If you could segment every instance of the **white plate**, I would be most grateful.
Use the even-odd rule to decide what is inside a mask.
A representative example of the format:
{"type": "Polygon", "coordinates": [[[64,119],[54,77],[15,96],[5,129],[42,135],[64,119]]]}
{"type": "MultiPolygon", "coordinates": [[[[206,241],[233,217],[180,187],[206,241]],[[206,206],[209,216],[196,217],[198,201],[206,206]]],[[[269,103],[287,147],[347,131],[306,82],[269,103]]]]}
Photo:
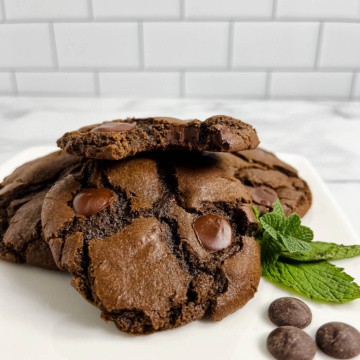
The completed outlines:
{"type": "MultiPolygon", "coordinates": [[[[208,360],[239,359],[270,359],[265,344],[267,335],[275,326],[267,319],[267,309],[270,302],[277,298],[289,294],[262,279],[257,295],[245,307],[220,322],[198,321],[178,329],[140,337],[129,336],[117,331],[111,323],[107,324],[99,319],[99,310],[85,301],[70,285],[70,275],[47,271],[31,267],[0,262],[0,355],[1,359],[74,359],[79,360],[118,359],[204,359],[208,360]]],[[[299,169],[301,175],[308,181],[314,196],[313,206],[304,219],[304,223],[313,229],[317,240],[337,242],[345,244],[359,243],[357,236],[320,178],[309,162],[302,157],[289,154],[278,154],[282,159],[299,169]]],[[[344,321],[360,329],[360,299],[344,305],[329,305],[307,302],[313,311],[313,322],[306,330],[313,338],[318,327],[329,321],[344,321]]],[[[16,167],[27,161],[50,152],[54,148],[43,147],[28,149],[0,167],[0,178],[4,177],[16,167]]],[[[360,282],[360,259],[356,258],[337,262],[360,282]]],[[[324,359],[329,358],[319,352],[315,359],[324,359]]]]}

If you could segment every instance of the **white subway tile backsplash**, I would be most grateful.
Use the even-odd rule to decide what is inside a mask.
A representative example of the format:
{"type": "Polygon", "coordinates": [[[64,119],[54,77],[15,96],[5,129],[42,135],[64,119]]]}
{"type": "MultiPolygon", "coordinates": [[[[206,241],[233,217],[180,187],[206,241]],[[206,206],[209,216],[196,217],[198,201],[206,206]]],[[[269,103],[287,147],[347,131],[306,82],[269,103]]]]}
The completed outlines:
{"type": "Polygon", "coordinates": [[[341,67],[360,68],[360,23],[326,23],[324,26],[323,40],[321,49],[320,66],[327,67],[341,67]]]}
{"type": "Polygon", "coordinates": [[[278,0],[277,11],[278,18],[294,18],[299,19],[303,18],[308,19],[330,18],[343,19],[359,19],[360,15],[360,2],[357,0],[302,0],[278,0]]]}
{"type": "Polygon", "coordinates": [[[69,19],[84,19],[89,17],[87,0],[10,0],[3,0],[5,4],[7,17],[8,20],[44,20],[69,19]]]}
{"type": "Polygon", "coordinates": [[[138,34],[138,25],[134,23],[79,23],[71,24],[54,24],[56,42],[59,65],[61,67],[107,68],[108,67],[135,67],[139,65],[138,34]]]}
{"type": "Polygon", "coordinates": [[[0,67],[5,67],[11,69],[25,67],[49,67],[53,65],[52,59],[49,29],[48,24],[0,24],[0,47],[1,51],[0,60],[0,67]]]}
{"type": "Polygon", "coordinates": [[[117,18],[121,19],[122,18],[146,19],[151,18],[175,18],[180,16],[180,0],[93,0],[93,6],[95,19],[117,18]]]}
{"type": "Polygon", "coordinates": [[[354,93],[354,95],[353,93],[355,99],[360,100],[360,73],[357,73],[355,78],[354,93]]]}
{"type": "Polygon", "coordinates": [[[18,73],[16,74],[18,89],[20,95],[27,94],[58,95],[76,94],[87,95],[95,95],[94,82],[94,75],[91,73],[65,73],[59,72],[57,73],[18,73]]]}
{"type": "Polygon", "coordinates": [[[350,93],[352,77],[352,73],[325,73],[319,72],[287,73],[273,73],[272,75],[270,91],[270,95],[276,97],[285,97],[318,98],[348,98],[350,93]]]}
{"type": "Polygon", "coordinates": [[[136,72],[131,72],[129,73],[99,73],[100,81],[100,91],[102,95],[108,96],[137,97],[179,97],[180,79],[180,73],[136,72]]]}
{"type": "Polygon", "coordinates": [[[253,1],[245,0],[185,0],[185,16],[188,18],[217,18],[222,19],[226,18],[228,19],[252,17],[271,17],[273,1],[271,0],[251,0],[253,1]]]}
{"type": "Polygon", "coordinates": [[[360,0],[132,0],[0,0],[0,94],[41,95],[90,95],[133,97],[192,97],[273,98],[352,98],[360,100],[360,0]]]}
{"type": "Polygon", "coordinates": [[[176,68],[199,67],[225,67],[227,63],[228,33],[228,24],[220,22],[214,23],[200,22],[202,23],[188,22],[178,22],[170,23],[144,23],[144,43],[145,67],[163,67],[176,68]]]}
{"type": "Polygon", "coordinates": [[[0,93],[6,93],[8,94],[13,92],[15,90],[13,89],[12,74],[10,73],[0,73],[0,93]]]}
{"type": "Polygon", "coordinates": [[[294,23],[257,22],[253,23],[236,23],[234,29],[233,67],[263,67],[267,68],[286,67],[312,67],[314,64],[318,34],[319,24],[315,23],[294,23]]]}
{"type": "Polygon", "coordinates": [[[236,72],[208,72],[200,73],[191,72],[186,73],[185,82],[185,94],[189,97],[193,96],[196,97],[239,97],[244,96],[261,97],[265,95],[266,83],[266,73],[236,72]]]}

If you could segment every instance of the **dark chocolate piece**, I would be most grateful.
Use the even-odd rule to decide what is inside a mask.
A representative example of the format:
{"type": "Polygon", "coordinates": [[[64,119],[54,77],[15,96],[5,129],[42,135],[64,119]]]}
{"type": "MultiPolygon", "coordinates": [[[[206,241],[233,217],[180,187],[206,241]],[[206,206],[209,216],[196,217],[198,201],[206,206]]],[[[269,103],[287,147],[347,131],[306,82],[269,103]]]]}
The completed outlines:
{"type": "Polygon", "coordinates": [[[256,132],[251,126],[239,120],[227,116],[217,115],[204,121],[194,120],[183,121],[175,118],[161,117],[119,120],[88,126],[66,134],[58,140],[58,146],[72,154],[89,158],[116,160],[122,159],[142,152],[158,150],[162,151],[171,150],[216,151],[238,151],[255,148],[259,142],[256,132]]]}
{"type": "Polygon", "coordinates": [[[232,239],[232,231],[231,226],[227,220],[220,216],[212,214],[207,214],[196,219],[193,226],[197,237],[202,246],[207,250],[211,252],[216,252],[224,249],[231,245],[232,239]]]}
{"type": "Polygon", "coordinates": [[[290,297],[282,297],[272,302],[268,310],[268,315],[270,319],[275,325],[280,326],[284,326],[288,325],[303,329],[311,323],[312,319],[312,314],[310,308],[302,301],[298,299],[290,297]]]}
{"type": "Polygon", "coordinates": [[[360,354],[360,332],[355,328],[345,323],[339,322],[331,322],[323,325],[319,328],[316,334],[316,342],[319,348],[326,354],[332,357],[339,359],[350,359],[360,354]]]}
{"type": "Polygon", "coordinates": [[[272,188],[262,185],[258,187],[248,187],[248,191],[249,191],[254,203],[260,205],[266,206],[266,207],[270,208],[274,205],[275,201],[279,199],[277,193],[272,188]]]}
{"type": "Polygon", "coordinates": [[[135,123],[128,123],[124,122],[122,123],[117,122],[113,123],[106,123],[96,127],[91,130],[91,132],[117,132],[124,133],[132,129],[137,126],[136,125],[135,123]]]}
{"type": "Polygon", "coordinates": [[[302,330],[298,328],[290,326],[285,326],[277,328],[270,333],[267,339],[267,347],[272,356],[279,360],[311,360],[314,358],[316,351],[316,347],[315,343],[311,337],[306,333],[302,330]]]}
{"type": "Polygon", "coordinates": [[[73,201],[73,205],[75,212],[79,215],[87,216],[95,214],[108,206],[113,202],[114,198],[114,194],[111,190],[104,188],[88,188],[90,189],[85,189],[78,193],[75,197],[73,201]]]}

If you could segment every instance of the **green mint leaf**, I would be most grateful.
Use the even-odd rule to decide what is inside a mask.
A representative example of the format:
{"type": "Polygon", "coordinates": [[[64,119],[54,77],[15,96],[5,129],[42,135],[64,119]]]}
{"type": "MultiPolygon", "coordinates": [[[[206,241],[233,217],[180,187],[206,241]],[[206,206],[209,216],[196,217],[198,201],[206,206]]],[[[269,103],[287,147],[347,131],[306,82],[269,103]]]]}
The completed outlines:
{"type": "Polygon", "coordinates": [[[262,268],[265,269],[272,264],[272,263],[277,261],[282,252],[282,249],[280,245],[270,236],[266,233],[265,232],[260,241],[261,249],[261,260],[262,268]]]}
{"type": "Polygon", "coordinates": [[[354,257],[360,255],[360,245],[354,245],[350,246],[340,245],[334,243],[322,242],[313,242],[308,244],[310,246],[310,250],[295,252],[292,253],[288,252],[282,252],[281,257],[291,259],[300,262],[305,262],[327,260],[337,260],[354,257]]]}
{"type": "Polygon", "coordinates": [[[311,229],[301,225],[301,218],[296,214],[291,214],[287,219],[279,200],[274,205],[273,211],[260,217],[259,221],[263,232],[266,233],[274,239],[283,250],[291,253],[310,250],[310,246],[305,243],[312,240],[313,236],[311,229]]]}
{"type": "Polygon", "coordinates": [[[285,236],[281,234],[280,233],[280,237],[284,246],[289,253],[304,252],[310,251],[311,247],[311,245],[307,242],[301,240],[291,236],[285,236]]]}
{"type": "Polygon", "coordinates": [[[254,205],[252,208],[255,216],[258,221],[259,219],[261,214],[260,213],[259,209],[254,205]]]}
{"type": "Polygon", "coordinates": [[[301,220],[299,216],[296,214],[294,213],[290,215],[289,216],[285,221],[284,234],[285,235],[289,235],[293,233],[295,231],[297,231],[301,224],[301,220]]]}
{"type": "Polygon", "coordinates": [[[272,212],[270,213],[264,214],[260,219],[260,223],[262,227],[262,229],[270,235],[273,239],[278,240],[278,234],[283,230],[285,222],[285,218],[283,218],[276,214],[272,212]]]}
{"type": "Polygon", "coordinates": [[[278,261],[263,269],[263,276],[270,281],[288,290],[297,294],[308,298],[312,300],[329,303],[345,303],[360,298],[360,287],[354,282],[352,277],[344,272],[342,268],[339,268],[325,261],[312,263],[305,263],[295,264],[278,261]]]}
{"type": "Polygon", "coordinates": [[[277,200],[274,204],[272,212],[273,213],[276,215],[278,215],[280,217],[285,218],[285,214],[282,206],[279,200],[277,200]]]}
{"type": "Polygon", "coordinates": [[[305,226],[301,225],[301,221],[300,217],[296,214],[292,214],[286,219],[285,224],[284,235],[290,235],[300,240],[308,242],[312,241],[313,237],[314,237],[313,232],[311,229],[305,226]]]}
{"type": "Polygon", "coordinates": [[[293,233],[292,235],[297,238],[303,241],[310,242],[313,240],[314,236],[314,234],[312,230],[308,227],[301,225],[300,225],[293,233]]]}

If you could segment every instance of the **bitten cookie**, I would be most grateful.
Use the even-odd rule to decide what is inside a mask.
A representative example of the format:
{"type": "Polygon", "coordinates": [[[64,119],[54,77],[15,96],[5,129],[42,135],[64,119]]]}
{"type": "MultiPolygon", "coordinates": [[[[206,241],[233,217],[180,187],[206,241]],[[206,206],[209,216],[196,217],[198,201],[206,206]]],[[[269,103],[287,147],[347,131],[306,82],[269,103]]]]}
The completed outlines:
{"type": "MultiPolygon", "coordinates": [[[[0,258],[9,261],[17,263],[26,263],[50,269],[57,269],[49,248],[47,243],[43,239],[41,221],[41,210],[44,198],[48,190],[55,182],[58,179],[79,164],[79,159],[72,156],[63,151],[59,151],[27,163],[18,168],[0,184],[0,258]]],[[[52,215],[55,216],[56,212],[52,215]]]]}
{"type": "Polygon", "coordinates": [[[89,126],[67,133],[57,141],[59,147],[74,155],[90,158],[116,160],[125,158],[145,151],[162,150],[224,151],[238,151],[256,148],[259,142],[255,129],[241,121],[227,116],[220,115],[209,118],[202,122],[198,120],[183,121],[175,118],[159,117],[140,119],[131,118],[124,120],[117,120],[89,126]]]}
{"type": "Polygon", "coordinates": [[[113,321],[120,330],[134,334],[144,334],[177,327],[206,316],[214,320],[219,320],[243,306],[255,295],[261,274],[259,248],[253,236],[258,226],[252,210],[251,198],[241,182],[230,174],[222,171],[219,163],[221,159],[217,154],[185,153],[176,152],[151,155],[113,162],[89,160],[81,172],[74,172],[56,183],[46,195],[42,211],[43,230],[58,266],[71,272],[73,276],[73,285],[83,296],[101,310],[103,319],[113,321]]]}
{"type": "Polygon", "coordinates": [[[309,187],[305,181],[298,176],[297,170],[279,159],[272,153],[260,148],[253,150],[238,152],[236,155],[241,161],[236,164],[235,176],[245,185],[251,196],[254,204],[258,207],[261,213],[265,213],[272,209],[274,202],[279,199],[287,215],[294,212],[300,216],[304,216],[312,205],[312,195],[309,187]]]}

